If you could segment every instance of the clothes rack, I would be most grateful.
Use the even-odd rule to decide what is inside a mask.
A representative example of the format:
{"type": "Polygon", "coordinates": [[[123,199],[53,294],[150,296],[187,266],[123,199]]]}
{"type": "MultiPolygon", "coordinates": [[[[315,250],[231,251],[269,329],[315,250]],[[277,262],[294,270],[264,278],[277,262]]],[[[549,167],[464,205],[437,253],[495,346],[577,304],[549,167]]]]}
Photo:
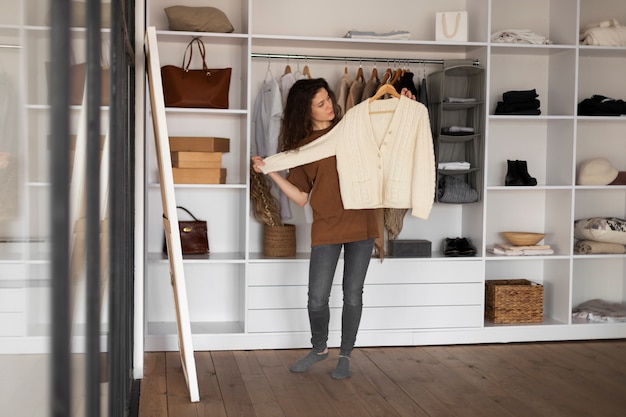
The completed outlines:
{"type": "MultiPolygon", "coordinates": [[[[380,62],[418,64],[432,64],[443,65],[444,61],[443,59],[413,58],[383,58],[361,57],[338,56],[318,55],[279,54],[269,53],[252,53],[251,58],[286,59],[288,60],[293,59],[336,61],[349,62],[371,62],[378,63],[380,62]]],[[[474,60],[472,64],[479,67],[480,63],[478,60],[474,60]]]]}
{"type": "Polygon", "coordinates": [[[5,44],[0,44],[0,48],[1,48],[19,49],[23,47],[21,45],[5,44]]]}

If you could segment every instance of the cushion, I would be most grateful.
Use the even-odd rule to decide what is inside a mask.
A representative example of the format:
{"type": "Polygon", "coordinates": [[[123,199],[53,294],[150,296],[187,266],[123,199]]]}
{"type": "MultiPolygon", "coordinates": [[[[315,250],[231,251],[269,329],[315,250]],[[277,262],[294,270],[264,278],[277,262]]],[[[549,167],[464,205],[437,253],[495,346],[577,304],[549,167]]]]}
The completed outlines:
{"type": "Polygon", "coordinates": [[[233,32],[234,28],[225,13],[214,7],[171,6],[164,9],[166,15],[169,23],[169,29],[177,31],[211,32],[228,33],[233,32]]]}
{"type": "Polygon", "coordinates": [[[618,175],[618,170],[614,168],[609,160],[605,158],[595,158],[582,162],[579,167],[578,176],[578,185],[607,185],[614,181],[618,175]]]}
{"type": "Polygon", "coordinates": [[[626,220],[614,217],[594,217],[596,218],[579,219],[574,222],[574,235],[576,239],[585,240],[590,240],[604,242],[626,244],[626,220]]]}

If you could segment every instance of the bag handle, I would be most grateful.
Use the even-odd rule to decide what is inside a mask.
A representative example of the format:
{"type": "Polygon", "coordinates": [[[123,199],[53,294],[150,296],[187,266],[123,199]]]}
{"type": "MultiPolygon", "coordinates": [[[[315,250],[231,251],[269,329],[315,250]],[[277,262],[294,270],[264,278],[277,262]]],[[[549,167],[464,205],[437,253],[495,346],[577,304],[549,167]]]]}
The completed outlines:
{"type": "Polygon", "coordinates": [[[189,210],[181,206],[177,206],[177,209],[181,209],[191,216],[195,221],[199,221],[189,210]]]}
{"type": "Polygon", "coordinates": [[[199,37],[194,37],[189,43],[186,48],[183,56],[183,60],[182,67],[184,71],[188,73],[191,62],[193,54],[193,47],[194,43],[197,45],[202,59],[202,68],[205,72],[206,77],[211,75],[211,74],[206,63],[206,54],[205,45],[199,37]],[[189,51],[189,57],[187,60],[187,54],[189,51]]]}

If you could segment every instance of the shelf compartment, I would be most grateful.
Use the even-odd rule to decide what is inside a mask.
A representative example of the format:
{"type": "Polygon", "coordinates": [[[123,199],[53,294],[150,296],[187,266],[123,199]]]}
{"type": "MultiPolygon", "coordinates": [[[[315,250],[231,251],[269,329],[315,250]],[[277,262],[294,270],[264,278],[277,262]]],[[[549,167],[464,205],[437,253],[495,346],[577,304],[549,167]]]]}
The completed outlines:
{"type": "MultiPolygon", "coordinates": [[[[233,328],[232,323],[244,323],[245,276],[244,272],[245,266],[241,264],[185,264],[185,284],[187,292],[190,322],[195,323],[212,323],[218,333],[228,328],[240,333],[244,326],[238,325],[233,328]]],[[[162,263],[148,265],[146,285],[146,296],[151,302],[146,305],[146,323],[176,323],[176,313],[172,288],[170,280],[169,265],[162,263]]]]}
{"type": "MultiPolygon", "coordinates": [[[[609,302],[626,303],[626,256],[612,257],[607,256],[601,257],[592,257],[588,258],[584,255],[576,257],[573,262],[572,303],[572,310],[581,303],[594,299],[600,299],[609,302]]],[[[585,320],[574,320],[574,323],[581,324],[579,323],[598,324],[596,322],[585,320]]]]}
{"type": "Polygon", "coordinates": [[[521,3],[514,0],[499,0],[492,3],[491,20],[491,27],[493,32],[501,30],[520,28],[528,29],[539,35],[546,37],[555,45],[576,45],[578,41],[577,12],[569,0],[532,0],[521,3]]]}
{"type": "Polygon", "coordinates": [[[489,107],[489,114],[494,115],[498,101],[502,101],[502,94],[509,91],[522,91],[535,89],[538,96],[542,116],[571,116],[575,114],[574,96],[576,73],[575,69],[576,49],[566,49],[550,50],[550,54],[540,53],[532,53],[541,50],[526,48],[506,48],[501,50],[495,48],[491,57],[489,107]]]}
{"type": "Polygon", "coordinates": [[[548,324],[556,322],[563,323],[568,323],[570,314],[569,306],[570,292],[569,276],[570,268],[568,259],[542,259],[533,256],[531,260],[511,259],[506,262],[486,262],[485,280],[504,279],[524,279],[544,285],[544,323],[548,324]]]}
{"type": "MultiPolygon", "coordinates": [[[[554,251],[554,256],[566,256],[571,255],[572,220],[570,216],[572,201],[572,192],[568,189],[561,190],[528,189],[519,191],[513,190],[488,190],[488,197],[489,204],[486,211],[487,225],[485,240],[487,245],[506,242],[499,232],[508,231],[518,231],[546,233],[545,244],[549,244],[554,251]]],[[[494,256],[494,258],[503,259],[507,256],[494,256]]],[[[516,187],[506,187],[511,189],[516,187]]]]}
{"type": "MultiPolygon", "coordinates": [[[[233,34],[248,34],[248,2],[244,0],[239,1],[225,0],[213,0],[209,6],[215,7],[224,12],[234,29],[233,34]]],[[[150,26],[154,26],[159,31],[167,31],[169,27],[167,16],[164,9],[175,4],[167,0],[150,0],[149,7],[146,7],[147,12],[147,16],[146,20],[150,26]]],[[[209,5],[206,1],[202,0],[186,0],[183,5],[194,7],[205,7],[209,5]]],[[[227,36],[230,34],[213,34],[216,36],[227,36]]],[[[198,36],[206,33],[198,32],[198,36]]],[[[175,31],[169,31],[175,33],[175,31]]]]}
{"type": "MultiPolygon", "coordinates": [[[[240,219],[245,218],[247,194],[244,189],[218,188],[213,188],[202,191],[191,189],[179,189],[176,193],[176,205],[187,208],[197,219],[207,221],[207,228],[209,248],[214,261],[216,257],[235,260],[240,259],[240,253],[244,252],[245,244],[245,226],[240,219]],[[202,195],[203,203],[198,199],[198,195],[202,195]]],[[[164,230],[162,216],[162,207],[160,190],[150,189],[147,198],[147,205],[155,214],[149,217],[146,227],[147,235],[147,251],[153,253],[161,253],[164,239],[164,230]]],[[[187,215],[179,210],[179,220],[188,219],[187,215]]]]}
{"type": "Polygon", "coordinates": [[[536,178],[539,186],[569,186],[573,185],[572,166],[574,147],[574,124],[572,119],[541,120],[521,119],[490,119],[489,135],[487,147],[488,151],[487,162],[487,187],[504,186],[507,169],[507,160],[527,160],[528,171],[531,176],[536,178]]]}
{"type": "Polygon", "coordinates": [[[617,54],[610,56],[600,56],[599,54],[582,56],[579,60],[578,93],[577,104],[593,95],[602,95],[610,98],[626,100],[626,86],[622,83],[614,81],[621,78],[626,71],[626,60],[623,59],[626,54],[626,48],[620,48],[621,54],[617,54]]]}

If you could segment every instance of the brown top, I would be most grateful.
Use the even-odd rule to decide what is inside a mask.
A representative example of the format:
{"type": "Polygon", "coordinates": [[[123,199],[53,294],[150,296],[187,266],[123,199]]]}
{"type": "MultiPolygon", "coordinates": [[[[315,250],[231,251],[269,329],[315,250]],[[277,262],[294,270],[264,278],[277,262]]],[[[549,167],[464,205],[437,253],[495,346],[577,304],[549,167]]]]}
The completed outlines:
{"type": "MultiPolygon", "coordinates": [[[[336,167],[336,156],[326,158],[290,169],[287,179],[302,191],[309,194],[309,200],[313,213],[313,222],[311,228],[311,246],[352,242],[379,237],[375,209],[344,210],[341,198],[338,175],[336,167]]],[[[314,132],[309,136],[300,142],[299,146],[309,143],[328,132],[330,128],[314,132]]]]}

